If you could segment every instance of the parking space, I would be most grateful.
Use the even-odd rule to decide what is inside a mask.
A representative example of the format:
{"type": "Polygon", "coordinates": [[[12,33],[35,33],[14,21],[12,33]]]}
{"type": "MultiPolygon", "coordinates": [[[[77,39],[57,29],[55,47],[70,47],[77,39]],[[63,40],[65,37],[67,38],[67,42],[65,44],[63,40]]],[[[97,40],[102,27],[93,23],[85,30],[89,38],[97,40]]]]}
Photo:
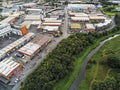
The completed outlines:
{"type": "Polygon", "coordinates": [[[0,40],[0,49],[4,48],[5,47],[15,41],[21,37],[21,36],[15,34],[11,34],[1,39],[0,40]]]}

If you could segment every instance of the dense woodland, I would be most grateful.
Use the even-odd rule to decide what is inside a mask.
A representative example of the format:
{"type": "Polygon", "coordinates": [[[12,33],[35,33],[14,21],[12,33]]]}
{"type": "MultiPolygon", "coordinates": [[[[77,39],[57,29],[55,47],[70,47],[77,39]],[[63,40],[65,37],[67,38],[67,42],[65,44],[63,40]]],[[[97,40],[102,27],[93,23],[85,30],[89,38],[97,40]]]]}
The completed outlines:
{"type": "Polygon", "coordinates": [[[107,60],[104,60],[104,62],[101,62],[101,64],[106,66],[107,67],[111,68],[113,70],[115,71],[113,72],[117,73],[111,76],[109,76],[103,81],[95,81],[92,86],[93,88],[93,90],[120,90],[120,59],[119,59],[116,57],[112,55],[111,56],[107,56],[107,60]]]}
{"type": "MultiPolygon", "coordinates": [[[[31,73],[22,85],[20,90],[52,90],[54,84],[58,82],[59,80],[63,79],[72,72],[74,65],[73,63],[79,55],[84,50],[89,46],[94,44],[98,38],[100,38],[109,34],[117,31],[120,30],[119,24],[117,24],[117,26],[113,29],[109,31],[107,31],[100,33],[97,32],[85,34],[79,33],[77,33],[68,37],[68,38],[61,41],[53,51],[48,54],[46,58],[38,67],[35,71],[31,73]]],[[[109,81],[111,81],[112,84],[114,82],[108,79],[108,80],[104,81],[106,82],[97,83],[92,87],[101,87],[101,83],[107,85],[105,84],[109,81]]],[[[105,89],[93,89],[96,90],[107,90],[105,89]]],[[[116,19],[116,17],[115,16],[116,23],[120,21],[116,19]]],[[[114,79],[115,83],[119,81],[118,80],[114,79]]],[[[116,89],[106,89],[109,90],[118,90],[116,89]]],[[[119,14],[118,16],[120,16],[119,14]]]]}

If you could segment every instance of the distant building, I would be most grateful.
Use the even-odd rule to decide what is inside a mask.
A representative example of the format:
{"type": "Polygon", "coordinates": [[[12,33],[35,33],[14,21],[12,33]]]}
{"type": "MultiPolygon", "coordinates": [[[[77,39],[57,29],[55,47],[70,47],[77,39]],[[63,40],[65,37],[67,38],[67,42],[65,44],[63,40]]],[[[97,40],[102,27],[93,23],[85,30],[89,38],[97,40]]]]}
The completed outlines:
{"type": "Polygon", "coordinates": [[[83,12],[92,11],[96,10],[96,6],[92,4],[68,4],[68,8],[67,6],[68,10],[75,11],[83,11],[81,12],[85,11],[83,12]]]}

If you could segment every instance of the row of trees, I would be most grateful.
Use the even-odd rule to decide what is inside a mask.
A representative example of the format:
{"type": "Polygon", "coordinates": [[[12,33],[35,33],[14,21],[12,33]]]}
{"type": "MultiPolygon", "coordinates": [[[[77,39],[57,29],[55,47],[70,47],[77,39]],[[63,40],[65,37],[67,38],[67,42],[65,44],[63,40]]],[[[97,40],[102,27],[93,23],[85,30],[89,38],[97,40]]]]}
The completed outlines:
{"type": "Polygon", "coordinates": [[[115,20],[115,24],[118,26],[120,26],[120,14],[116,14],[114,20],[115,20]]]}
{"type": "Polygon", "coordinates": [[[73,63],[76,59],[79,54],[89,46],[94,44],[97,39],[101,37],[109,35],[109,34],[117,31],[120,30],[120,27],[116,26],[115,28],[109,31],[107,31],[100,33],[97,32],[93,33],[84,34],[80,33],[77,33],[68,37],[68,38],[61,41],[53,51],[48,54],[46,58],[39,66],[35,71],[31,73],[22,85],[20,90],[50,90],[52,89],[54,84],[58,82],[59,80],[63,79],[72,72],[74,65],[73,63]]]}

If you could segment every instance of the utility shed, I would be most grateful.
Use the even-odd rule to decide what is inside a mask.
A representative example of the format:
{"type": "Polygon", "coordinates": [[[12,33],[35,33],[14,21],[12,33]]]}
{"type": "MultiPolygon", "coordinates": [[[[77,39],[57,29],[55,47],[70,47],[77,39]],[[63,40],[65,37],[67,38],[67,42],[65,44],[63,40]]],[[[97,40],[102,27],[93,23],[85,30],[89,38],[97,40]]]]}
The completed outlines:
{"type": "Polygon", "coordinates": [[[15,74],[14,73],[22,68],[22,64],[19,63],[14,60],[14,58],[10,57],[11,58],[7,58],[1,61],[0,64],[0,76],[2,76],[7,79],[10,79],[11,76],[15,74]]]}

